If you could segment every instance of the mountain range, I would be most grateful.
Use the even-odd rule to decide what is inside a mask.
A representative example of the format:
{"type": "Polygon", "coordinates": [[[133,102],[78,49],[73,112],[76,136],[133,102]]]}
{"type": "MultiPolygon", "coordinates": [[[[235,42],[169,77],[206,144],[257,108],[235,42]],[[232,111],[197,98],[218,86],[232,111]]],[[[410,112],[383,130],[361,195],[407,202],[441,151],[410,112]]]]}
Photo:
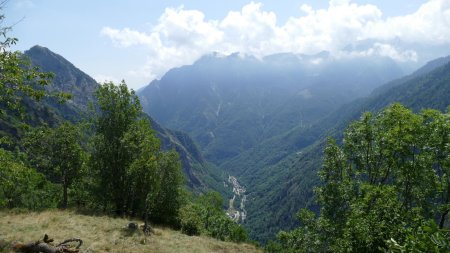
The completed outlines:
{"type": "Polygon", "coordinates": [[[300,208],[309,207],[317,211],[313,189],[319,183],[317,173],[321,165],[322,151],[328,135],[339,139],[344,129],[352,120],[356,120],[364,111],[377,111],[394,102],[400,102],[413,109],[432,108],[443,110],[450,104],[449,57],[434,60],[411,74],[405,76],[400,65],[388,58],[377,57],[333,58],[325,52],[315,55],[278,54],[259,59],[238,54],[223,56],[215,54],[207,55],[191,65],[171,70],[159,80],[154,80],[138,94],[143,102],[144,110],[162,124],[188,133],[197,141],[206,159],[220,167],[222,171],[234,176],[247,188],[247,218],[244,224],[249,230],[252,238],[263,242],[271,238],[281,229],[288,229],[297,225],[295,215],[300,208]]]}
{"type": "Polygon", "coordinates": [[[337,58],[331,57],[326,51],[315,55],[297,55],[288,53],[272,55],[260,59],[235,53],[228,56],[213,54],[202,57],[192,65],[170,70],[159,80],[154,80],[138,93],[145,111],[163,125],[170,128],[186,132],[198,143],[206,159],[217,165],[221,164],[266,140],[283,133],[295,127],[306,127],[329,114],[331,110],[358,97],[368,94],[372,89],[385,82],[400,77],[403,73],[400,67],[390,58],[375,57],[337,58]]]}
{"type": "MultiPolygon", "coordinates": [[[[211,188],[226,195],[225,182],[229,175],[237,178],[246,191],[246,218],[243,224],[248,228],[252,238],[262,242],[269,240],[281,229],[285,230],[297,226],[295,215],[301,207],[309,207],[318,212],[314,199],[313,189],[319,183],[317,172],[321,165],[322,151],[327,137],[331,136],[339,140],[345,127],[365,111],[376,112],[393,102],[400,102],[416,111],[426,108],[445,110],[450,103],[450,57],[437,59],[406,76],[401,65],[388,58],[375,57],[335,58],[325,52],[314,55],[297,55],[289,53],[271,55],[260,59],[238,53],[226,56],[215,53],[202,57],[193,64],[170,70],[159,80],[155,80],[137,92],[143,108],[162,143],[164,149],[175,149],[179,152],[189,187],[196,192],[203,192],[211,188]]],[[[72,94],[72,99],[62,105],[49,99],[42,108],[35,108],[35,104],[29,101],[33,121],[55,125],[63,119],[75,121],[86,118],[91,103],[95,105],[94,92],[99,84],[61,56],[44,47],[36,46],[25,52],[32,62],[43,70],[56,73],[53,83],[48,87],[50,91],[64,91],[72,94]]],[[[21,129],[13,124],[5,125],[0,121],[1,130],[15,136],[20,134],[21,129]]]]}

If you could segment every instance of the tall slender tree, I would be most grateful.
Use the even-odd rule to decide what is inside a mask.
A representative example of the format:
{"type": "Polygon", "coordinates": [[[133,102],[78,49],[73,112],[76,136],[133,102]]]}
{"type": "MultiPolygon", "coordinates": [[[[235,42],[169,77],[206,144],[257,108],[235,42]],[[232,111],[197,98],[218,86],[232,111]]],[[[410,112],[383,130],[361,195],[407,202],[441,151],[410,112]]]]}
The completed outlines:
{"type": "Polygon", "coordinates": [[[101,85],[96,92],[96,96],[98,100],[98,105],[99,109],[98,116],[95,120],[95,128],[96,134],[93,142],[93,152],[91,158],[91,164],[98,176],[99,184],[99,192],[103,199],[104,205],[113,204],[117,214],[122,215],[127,208],[127,189],[129,184],[127,176],[127,169],[132,162],[132,155],[124,144],[123,139],[127,132],[138,118],[141,112],[141,106],[139,100],[133,91],[130,91],[123,80],[118,86],[111,82],[101,85]]]}

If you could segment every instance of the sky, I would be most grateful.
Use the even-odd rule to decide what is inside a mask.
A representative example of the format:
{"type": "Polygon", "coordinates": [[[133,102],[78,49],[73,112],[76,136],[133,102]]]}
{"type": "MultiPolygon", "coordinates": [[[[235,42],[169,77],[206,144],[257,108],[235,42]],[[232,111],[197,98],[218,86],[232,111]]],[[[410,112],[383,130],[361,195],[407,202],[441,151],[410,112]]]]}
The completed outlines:
{"type": "Polygon", "coordinates": [[[213,1],[209,0],[122,0],[82,0],[72,1],[50,0],[9,0],[2,10],[6,17],[4,25],[13,25],[13,31],[9,34],[19,39],[18,44],[12,49],[23,51],[35,45],[44,46],[61,55],[99,82],[125,80],[130,88],[139,89],[165,74],[169,69],[193,63],[203,55],[217,52],[226,55],[237,52],[258,57],[277,53],[288,52],[299,54],[315,54],[325,50],[335,57],[353,57],[382,56],[389,57],[401,63],[412,63],[421,64],[425,61],[450,54],[450,0],[299,0],[256,0],[252,1],[236,0],[213,1]]]}

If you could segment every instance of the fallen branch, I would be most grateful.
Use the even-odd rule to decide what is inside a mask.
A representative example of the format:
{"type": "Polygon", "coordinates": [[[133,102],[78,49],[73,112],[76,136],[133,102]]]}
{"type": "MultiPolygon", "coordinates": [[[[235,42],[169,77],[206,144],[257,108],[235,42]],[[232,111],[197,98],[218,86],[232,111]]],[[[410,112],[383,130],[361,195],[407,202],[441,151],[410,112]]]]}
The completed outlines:
{"type": "Polygon", "coordinates": [[[16,252],[29,253],[78,253],[80,248],[83,242],[80,238],[74,238],[68,239],[62,242],[55,246],[49,244],[54,240],[49,238],[46,233],[42,241],[40,240],[33,242],[24,244],[20,243],[16,243],[13,248],[16,252]],[[74,249],[69,243],[72,242],[78,242],[78,244],[74,249]]]}

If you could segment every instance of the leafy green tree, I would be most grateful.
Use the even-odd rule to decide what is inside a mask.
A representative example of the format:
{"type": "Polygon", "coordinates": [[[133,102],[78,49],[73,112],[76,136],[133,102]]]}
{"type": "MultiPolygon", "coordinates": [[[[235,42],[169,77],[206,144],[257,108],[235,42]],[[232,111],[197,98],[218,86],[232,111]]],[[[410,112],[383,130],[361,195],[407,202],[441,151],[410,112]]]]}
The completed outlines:
{"type": "MultiPolygon", "coordinates": [[[[369,113],[364,113],[361,119],[350,124],[345,132],[342,148],[333,140],[329,140],[325,153],[323,165],[319,175],[323,183],[316,191],[318,203],[321,205],[320,216],[316,218],[303,211],[300,218],[302,226],[292,231],[279,233],[278,242],[293,252],[329,251],[334,252],[381,252],[386,250],[414,248],[410,245],[424,245],[426,236],[435,236],[443,241],[433,244],[439,252],[447,249],[449,239],[443,229],[449,208],[449,142],[450,132],[449,115],[433,110],[424,110],[421,114],[416,114],[399,104],[393,104],[375,116],[369,113]],[[439,227],[429,227],[438,216],[439,227]],[[419,233],[411,232],[421,230],[432,231],[425,235],[419,233]]],[[[271,250],[277,249],[276,244],[271,244],[271,250]]]]}
{"type": "Polygon", "coordinates": [[[155,202],[158,200],[158,194],[160,190],[161,182],[159,174],[159,168],[160,144],[158,139],[156,138],[148,120],[142,119],[133,123],[125,134],[123,142],[132,158],[132,162],[127,170],[127,181],[128,193],[127,200],[129,204],[127,205],[132,215],[143,214],[145,222],[145,232],[149,227],[148,220],[155,202]]]}
{"type": "Polygon", "coordinates": [[[105,208],[112,206],[117,214],[122,215],[126,213],[133,215],[143,215],[146,221],[150,219],[155,222],[174,225],[178,222],[177,215],[182,202],[181,193],[183,182],[181,167],[178,155],[175,151],[161,152],[160,142],[151,128],[149,120],[142,113],[139,100],[133,91],[129,91],[127,85],[123,82],[116,86],[112,83],[103,84],[97,92],[99,112],[94,124],[96,133],[93,142],[93,151],[91,157],[91,166],[98,181],[98,192],[105,208]]]}
{"type": "MultiPolygon", "coordinates": [[[[0,113],[0,117],[3,118],[6,111],[19,111],[21,116],[23,116],[23,111],[22,102],[26,99],[32,99],[39,100],[47,96],[54,96],[58,98],[62,101],[71,96],[61,93],[50,95],[44,88],[45,85],[49,84],[53,76],[53,73],[41,73],[37,67],[32,67],[30,63],[23,54],[17,51],[12,51],[10,47],[17,43],[18,39],[7,36],[12,27],[2,26],[6,16],[2,13],[5,1],[0,4],[0,113]]],[[[43,174],[36,172],[35,169],[25,165],[22,155],[18,152],[12,153],[0,148],[0,206],[12,208],[17,207],[22,207],[35,210],[54,206],[55,202],[55,191],[58,187],[46,180],[43,174]]],[[[0,144],[4,144],[5,136],[0,136],[0,144]]]]}
{"type": "Polygon", "coordinates": [[[32,165],[42,172],[51,180],[62,185],[63,194],[61,208],[67,208],[68,204],[68,188],[72,185],[73,181],[80,177],[81,170],[84,162],[84,153],[79,142],[80,134],[78,128],[67,121],[61,125],[53,129],[46,127],[39,127],[31,130],[26,136],[23,141],[29,158],[32,165]]]}
{"type": "Polygon", "coordinates": [[[100,86],[96,92],[96,96],[98,100],[99,113],[95,123],[95,129],[96,133],[93,142],[93,151],[91,157],[91,166],[97,174],[97,178],[99,181],[99,187],[98,192],[105,207],[111,203],[114,207],[117,214],[122,215],[127,209],[127,198],[129,193],[127,190],[130,183],[127,176],[129,167],[133,160],[133,154],[127,149],[127,145],[123,141],[127,132],[138,118],[141,112],[141,108],[139,100],[133,91],[129,92],[125,82],[121,82],[118,86],[111,82],[100,86]]]}
{"type": "Polygon", "coordinates": [[[178,212],[184,200],[181,193],[184,181],[184,177],[181,170],[181,164],[178,153],[173,150],[160,154],[159,160],[159,169],[157,174],[159,177],[160,184],[158,193],[151,206],[151,215],[153,220],[167,224],[175,225],[177,222],[178,212]]]}
{"type": "Polygon", "coordinates": [[[437,187],[438,191],[437,202],[439,203],[438,210],[438,214],[439,218],[438,223],[440,230],[444,227],[450,208],[450,132],[450,106],[447,113],[443,114],[436,110],[426,110],[422,113],[424,118],[424,138],[427,138],[427,143],[426,150],[432,158],[432,166],[436,171],[438,176],[437,187]]]}

